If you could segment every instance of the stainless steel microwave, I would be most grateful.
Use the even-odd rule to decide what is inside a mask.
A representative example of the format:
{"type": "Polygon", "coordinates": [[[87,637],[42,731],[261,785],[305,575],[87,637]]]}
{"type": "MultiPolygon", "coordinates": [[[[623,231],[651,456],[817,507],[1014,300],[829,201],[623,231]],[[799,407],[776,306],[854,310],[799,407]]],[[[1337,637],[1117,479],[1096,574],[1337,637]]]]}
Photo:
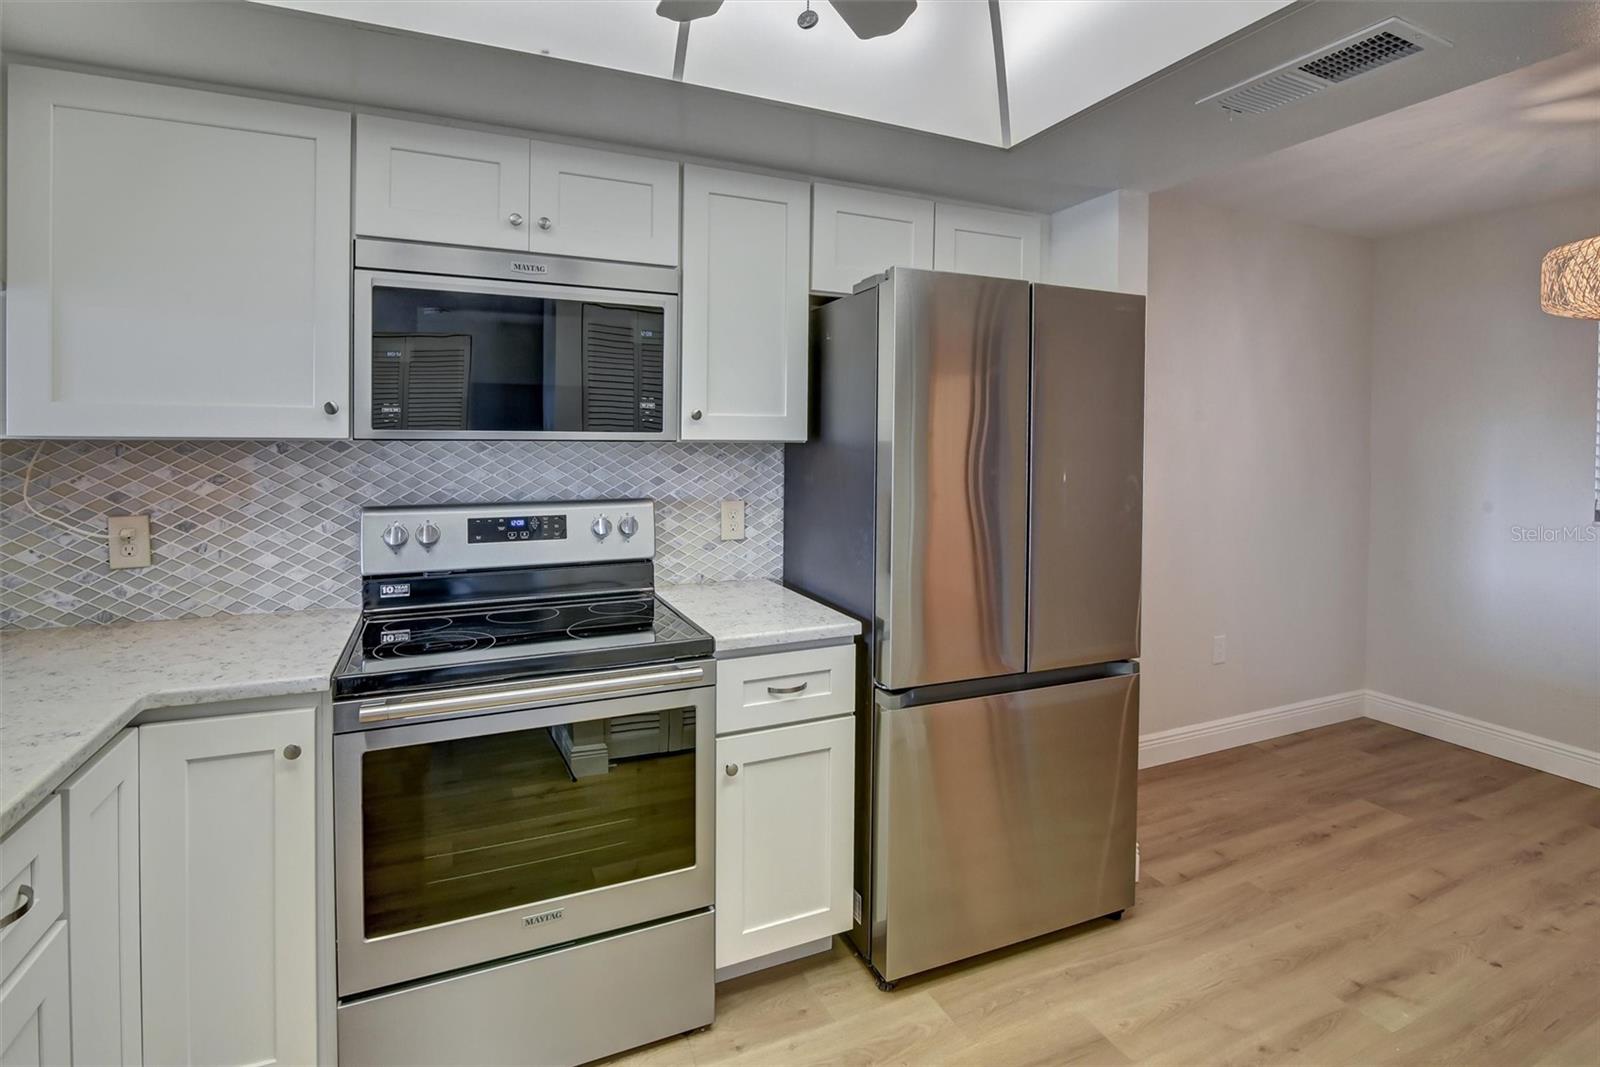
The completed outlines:
{"type": "Polygon", "coordinates": [[[677,439],[679,420],[679,271],[674,268],[358,238],[355,242],[353,436],[376,439],[677,439]]]}

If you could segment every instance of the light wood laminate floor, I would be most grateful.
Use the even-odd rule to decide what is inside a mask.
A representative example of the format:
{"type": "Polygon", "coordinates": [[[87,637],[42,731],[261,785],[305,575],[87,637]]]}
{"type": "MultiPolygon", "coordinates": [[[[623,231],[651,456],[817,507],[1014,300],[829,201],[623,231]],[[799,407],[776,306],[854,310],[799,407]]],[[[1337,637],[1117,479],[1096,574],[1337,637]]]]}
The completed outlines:
{"type": "Polygon", "coordinates": [[[860,961],[844,948],[720,985],[714,1027],[612,1059],[608,1065],[705,1064],[1129,1064],[1299,1063],[1310,1064],[1600,1064],[1600,791],[1369,720],[1362,719],[1141,772],[1139,823],[1144,868],[1136,906],[1120,924],[1104,920],[902,982],[894,993],[880,992],[860,961]]]}

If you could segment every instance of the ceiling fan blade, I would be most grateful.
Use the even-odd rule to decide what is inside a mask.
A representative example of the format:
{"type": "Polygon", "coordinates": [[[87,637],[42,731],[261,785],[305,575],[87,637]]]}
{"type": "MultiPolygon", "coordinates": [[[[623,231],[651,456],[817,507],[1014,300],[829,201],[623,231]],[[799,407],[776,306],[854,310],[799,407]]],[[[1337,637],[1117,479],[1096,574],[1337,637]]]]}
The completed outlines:
{"type": "Polygon", "coordinates": [[[903,26],[918,6],[917,0],[831,0],[833,6],[840,17],[858,38],[865,40],[894,33],[903,26]]]}
{"type": "Polygon", "coordinates": [[[715,14],[723,4],[723,0],[659,0],[655,12],[660,16],[676,22],[685,23],[715,14]]]}

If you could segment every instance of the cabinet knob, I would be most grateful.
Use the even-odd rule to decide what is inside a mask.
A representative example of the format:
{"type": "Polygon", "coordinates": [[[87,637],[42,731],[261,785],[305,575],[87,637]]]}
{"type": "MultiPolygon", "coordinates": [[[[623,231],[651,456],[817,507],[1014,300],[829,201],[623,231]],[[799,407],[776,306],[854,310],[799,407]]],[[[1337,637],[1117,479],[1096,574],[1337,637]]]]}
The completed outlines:
{"type": "Polygon", "coordinates": [[[289,744],[283,750],[283,755],[286,760],[293,761],[298,759],[302,753],[302,747],[296,744],[289,744]]]}
{"type": "Polygon", "coordinates": [[[511,213],[508,217],[509,224],[514,227],[519,227],[523,225],[524,217],[519,213],[511,213]]]}
{"type": "Polygon", "coordinates": [[[547,216],[543,216],[538,219],[538,227],[542,230],[547,231],[551,229],[553,224],[551,219],[547,216]]]}
{"type": "Polygon", "coordinates": [[[323,404],[323,409],[326,414],[330,415],[334,415],[339,412],[340,408],[336,402],[328,401],[323,404]]]}
{"type": "Polygon", "coordinates": [[[731,763],[726,765],[725,766],[725,774],[730,777],[733,777],[737,775],[739,771],[739,765],[731,763]]]}
{"type": "Polygon", "coordinates": [[[691,412],[691,419],[697,421],[701,420],[703,416],[703,412],[698,409],[691,412]]]}

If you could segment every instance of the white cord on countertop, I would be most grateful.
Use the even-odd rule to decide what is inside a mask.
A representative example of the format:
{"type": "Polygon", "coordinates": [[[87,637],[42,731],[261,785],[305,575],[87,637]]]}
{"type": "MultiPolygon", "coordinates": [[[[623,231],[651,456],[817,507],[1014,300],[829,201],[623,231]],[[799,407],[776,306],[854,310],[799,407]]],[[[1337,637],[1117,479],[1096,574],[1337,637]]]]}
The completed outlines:
{"type": "Polygon", "coordinates": [[[21,501],[26,511],[39,520],[90,540],[109,541],[109,536],[106,532],[89,531],[78,527],[66,521],[46,515],[38,510],[33,504],[30,498],[31,481],[36,463],[47,442],[41,440],[36,447],[27,465],[22,483],[21,501]]]}

